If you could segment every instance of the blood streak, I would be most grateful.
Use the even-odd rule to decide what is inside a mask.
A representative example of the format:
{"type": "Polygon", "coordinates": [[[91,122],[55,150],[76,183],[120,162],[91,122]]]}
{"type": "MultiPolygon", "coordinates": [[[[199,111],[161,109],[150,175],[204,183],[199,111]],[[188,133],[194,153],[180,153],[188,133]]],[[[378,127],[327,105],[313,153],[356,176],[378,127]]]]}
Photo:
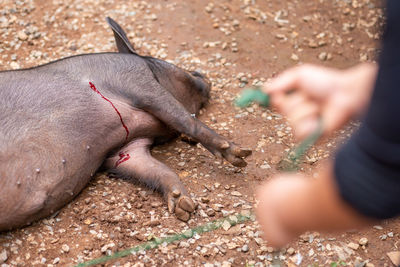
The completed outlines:
{"type": "Polygon", "coordinates": [[[115,167],[119,167],[117,166],[124,162],[130,159],[130,155],[127,153],[125,154],[124,152],[120,152],[119,155],[120,158],[119,158],[115,164],[115,167]]]}
{"type": "MultiPolygon", "coordinates": [[[[89,82],[90,88],[98,94],[105,100],[111,104],[111,105],[114,109],[118,115],[120,119],[122,125],[126,132],[126,141],[128,138],[129,134],[129,130],[127,126],[125,124],[119,111],[118,110],[111,101],[107,98],[101,93],[100,93],[92,82],[89,82]]],[[[129,157],[129,154],[128,155],[129,157]]]]}

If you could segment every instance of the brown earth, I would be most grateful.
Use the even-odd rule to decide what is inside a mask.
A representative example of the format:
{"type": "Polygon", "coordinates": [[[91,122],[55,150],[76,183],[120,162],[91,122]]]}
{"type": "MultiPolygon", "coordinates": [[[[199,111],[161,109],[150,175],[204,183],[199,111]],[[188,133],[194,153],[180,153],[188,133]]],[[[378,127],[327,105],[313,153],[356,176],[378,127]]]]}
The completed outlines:
{"type": "MultiPolygon", "coordinates": [[[[217,159],[199,145],[191,146],[179,139],[168,144],[153,149],[153,154],[177,172],[200,207],[188,223],[181,222],[169,214],[160,194],[126,181],[111,179],[101,174],[91,182],[75,200],[53,216],[22,229],[0,234],[0,266],[69,266],[134,246],[150,239],[175,233],[200,225],[211,220],[252,208],[254,201],[254,191],[261,182],[269,179],[275,173],[278,162],[294,144],[291,129],[283,117],[271,110],[254,105],[242,111],[231,104],[233,100],[243,87],[262,82],[288,67],[305,62],[309,62],[343,68],[376,58],[382,24],[383,4],[377,0],[350,0],[342,1],[312,0],[308,1],[248,0],[187,1],[59,0],[3,0],[0,4],[0,62],[2,70],[29,67],[67,56],[82,53],[115,51],[113,36],[104,19],[107,15],[113,17],[126,29],[131,40],[141,54],[163,58],[185,68],[205,72],[213,82],[212,99],[199,118],[219,133],[246,147],[254,149],[246,168],[239,169],[217,159]]],[[[324,234],[313,232],[305,234],[280,251],[275,252],[264,242],[255,222],[248,222],[231,228],[227,231],[222,229],[156,249],[108,262],[105,266],[200,266],[269,266],[273,257],[280,256],[281,265],[295,266],[300,254],[302,259],[300,266],[392,266],[387,252],[398,251],[400,229],[399,220],[383,221],[380,225],[359,231],[324,234]],[[356,248],[360,238],[367,238],[368,244],[356,248]]],[[[324,158],[329,157],[357,126],[356,121],[338,132],[335,137],[324,139],[309,151],[300,170],[313,176],[324,158]]]]}

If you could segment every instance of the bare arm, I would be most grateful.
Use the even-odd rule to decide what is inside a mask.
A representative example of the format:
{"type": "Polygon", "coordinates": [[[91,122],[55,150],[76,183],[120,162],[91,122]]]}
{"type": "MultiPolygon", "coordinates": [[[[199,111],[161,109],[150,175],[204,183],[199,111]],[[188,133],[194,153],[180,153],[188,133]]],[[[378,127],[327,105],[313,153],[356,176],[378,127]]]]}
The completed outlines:
{"type": "Polygon", "coordinates": [[[341,199],[333,175],[332,164],[331,162],[322,167],[318,178],[314,179],[301,174],[282,174],[274,177],[272,181],[265,184],[258,190],[257,195],[259,202],[257,209],[257,217],[263,231],[265,239],[274,247],[279,247],[284,245],[305,231],[310,230],[322,231],[343,230],[365,226],[372,224],[375,221],[360,214],[345,202],[341,199]]]}

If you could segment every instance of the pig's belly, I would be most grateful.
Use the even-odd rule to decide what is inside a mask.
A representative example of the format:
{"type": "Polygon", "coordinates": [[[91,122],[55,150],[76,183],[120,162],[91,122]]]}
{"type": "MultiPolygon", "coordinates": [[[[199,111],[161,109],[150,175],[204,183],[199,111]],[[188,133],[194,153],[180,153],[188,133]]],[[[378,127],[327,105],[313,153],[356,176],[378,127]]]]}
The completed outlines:
{"type": "MultiPolygon", "coordinates": [[[[0,164],[1,175],[0,187],[0,231],[25,225],[36,220],[52,214],[66,204],[81,191],[104,160],[105,156],[94,157],[85,153],[77,154],[65,161],[61,154],[65,155],[73,151],[62,151],[65,153],[51,153],[42,159],[29,159],[17,161],[18,165],[8,164],[4,170],[5,163],[0,164]]],[[[96,147],[90,148],[96,151],[96,147]]]]}
{"type": "Polygon", "coordinates": [[[109,153],[120,148],[126,143],[141,137],[165,137],[173,134],[165,125],[152,115],[140,110],[127,110],[126,124],[131,132],[127,141],[123,130],[116,127],[109,133],[103,131],[98,134],[94,133],[89,139],[81,140],[69,140],[69,142],[60,142],[60,138],[64,133],[60,132],[54,133],[47,131],[47,135],[39,134],[31,134],[34,141],[22,140],[20,144],[16,144],[0,151],[0,231],[6,230],[26,225],[41,218],[48,216],[67,204],[83,189],[104,161],[109,153]]]}

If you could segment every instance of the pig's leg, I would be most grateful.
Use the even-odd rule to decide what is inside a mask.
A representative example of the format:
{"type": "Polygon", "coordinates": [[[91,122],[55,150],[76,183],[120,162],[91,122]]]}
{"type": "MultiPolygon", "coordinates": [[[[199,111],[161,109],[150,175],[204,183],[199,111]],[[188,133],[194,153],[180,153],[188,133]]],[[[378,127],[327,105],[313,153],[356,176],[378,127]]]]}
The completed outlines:
{"type": "Polygon", "coordinates": [[[175,213],[178,219],[185,221],[189,220],[191,214],[195,209],[195,205],[189,196],[187,191],[177,175],[168,167],[151,156],[150,151],[150,146],[153,140],[147,139],[138,139],[132,142],[123,148],[113,156],[107,159],[105,163],[105,167],[110,175],[126,179],[138,180],[151,188],[158,190],[162,192],[168,204],[168,208],[171,213],[175,213]]]}
{"type": "Polygon", "coordinates": [[[189,113],[179,101],[174,98],[171,94],[158,83],[154,81],[142,86],[150,87],[148,88],[143,88],[140,95],[137,95],[135,106],[136,106],[152,114],[171,128],[188,136],[199,142],[215,155],[218,156],[223,157],[235,166],[242,167],[247,165],[243,159],[251,154],[251,150],[247,149],[243,149],[219,135],[209,128],[196,118],[189,113]],[[148,95],[144,92],[152,92],[152,95],[148,95]]]}

